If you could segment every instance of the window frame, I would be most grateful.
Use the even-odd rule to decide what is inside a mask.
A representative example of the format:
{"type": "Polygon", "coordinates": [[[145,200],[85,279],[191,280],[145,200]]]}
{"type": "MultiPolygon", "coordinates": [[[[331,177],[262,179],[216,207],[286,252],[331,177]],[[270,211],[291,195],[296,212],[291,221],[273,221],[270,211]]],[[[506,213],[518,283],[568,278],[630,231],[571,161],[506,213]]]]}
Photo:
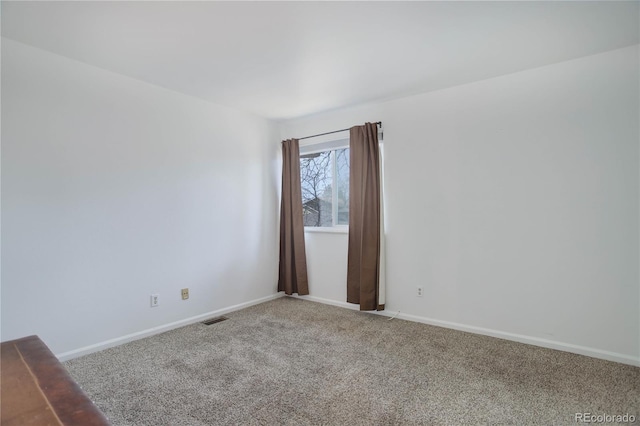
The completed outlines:
{"type": "Polygon", "coordinates": [[[322,153],[326,152],[330,152],[331,165],[332,205],[332,226],[304,226],[304,232],[310,232],[341,233],[348,233],[349,226],[344,224],[338,224],[338,208],[337,171],[336,150],[350,149],[349,139],[342,138],[334,140],[300,146],[300,158],[305,155],[322,153]],[[313,149],[315,145],[318,145],[317,149],[313,149]]]}

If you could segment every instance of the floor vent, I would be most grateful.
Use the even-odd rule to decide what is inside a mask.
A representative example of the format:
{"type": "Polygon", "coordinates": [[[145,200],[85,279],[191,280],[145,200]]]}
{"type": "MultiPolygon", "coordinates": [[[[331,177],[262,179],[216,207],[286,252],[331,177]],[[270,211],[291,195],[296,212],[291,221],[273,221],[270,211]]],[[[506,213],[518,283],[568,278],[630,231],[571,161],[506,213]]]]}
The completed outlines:
{"type": "Polygon", "coordinates": [[[201,323],[205,325],[210,325],[224,321],[228,319],[227,317],[221,316],[219,317],[211,318],[206,320],[201,323]]]}

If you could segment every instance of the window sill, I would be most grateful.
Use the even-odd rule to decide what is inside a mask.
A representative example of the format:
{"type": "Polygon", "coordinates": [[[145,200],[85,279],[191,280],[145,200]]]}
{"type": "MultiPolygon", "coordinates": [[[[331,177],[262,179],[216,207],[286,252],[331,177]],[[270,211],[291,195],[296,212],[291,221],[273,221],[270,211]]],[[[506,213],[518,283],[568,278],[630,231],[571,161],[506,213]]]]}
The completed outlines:
{"type": "Polygon", "coordinates": [[[348,226],[340,226],[338,227],[305,227],[304,230],[305,233],[329,233],[348,234],[348,230],[349,230],[348,226]]]}

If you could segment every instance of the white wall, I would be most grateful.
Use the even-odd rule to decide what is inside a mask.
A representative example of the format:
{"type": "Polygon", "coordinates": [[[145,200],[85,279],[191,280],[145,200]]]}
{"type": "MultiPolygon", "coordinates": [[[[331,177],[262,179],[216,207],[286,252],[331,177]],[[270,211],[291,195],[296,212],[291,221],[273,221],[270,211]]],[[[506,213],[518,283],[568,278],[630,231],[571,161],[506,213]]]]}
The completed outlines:
{"type": "MultiPolygon", "coordinates": [[[[636,364],[640,363],[639,268],[639,128],[638,45],[445,90],[288,121],[283,124],[282,138],[298,137],[382,119],[384,127],[387,257],[387,311],[400,311],[405,317],[636,364]],[[425,287],[425,297],[415,297],[418,284],[425,287]]],[[[311,296],[343,302],[346,296],[345,279],[347,238],[342,234],[306,234],[311,296]]]]}
{"type": "Polygon", "coordinates": [[[2,42],[2,341],[36,333],[58,354],[275,294],[277,277],[278,137],[275,125],[264,119],[211,104],[17,43],[3,38],[2,42]],[[160,293],[161,306],[150,308],[149,294],[160,293]],[[179,289],[189,287],[191,299],[182,302],[179,289]]]}

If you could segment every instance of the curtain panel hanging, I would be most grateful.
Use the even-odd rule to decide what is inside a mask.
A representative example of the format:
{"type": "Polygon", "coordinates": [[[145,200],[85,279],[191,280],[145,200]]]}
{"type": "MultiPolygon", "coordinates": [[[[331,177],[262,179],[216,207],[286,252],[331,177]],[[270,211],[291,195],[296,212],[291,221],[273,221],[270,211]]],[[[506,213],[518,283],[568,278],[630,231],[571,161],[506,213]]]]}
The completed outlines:
{"type": "Polygon", "coordinates": [[[347,283],[347,302],[361,305],[359,310],[384,310],[384,302],[380,303],[381,247],[381,199],[380,154],[378,140],[378,129],[376,123],[367,123],[363,126],[355,126],[350,129],[350,182],[348,260],[347,283]]]}
{"type": "Polygon", "coordinates": [[[299,142],[296,138],[282,141],[283,168],[282,175],[282,187],[280,221],[280,255],[279,268],[278,291],[283,291],[288,295],[295,293],[302,295],[309,295],[304,233],[300,172],[300,163],[299,142]]]}

